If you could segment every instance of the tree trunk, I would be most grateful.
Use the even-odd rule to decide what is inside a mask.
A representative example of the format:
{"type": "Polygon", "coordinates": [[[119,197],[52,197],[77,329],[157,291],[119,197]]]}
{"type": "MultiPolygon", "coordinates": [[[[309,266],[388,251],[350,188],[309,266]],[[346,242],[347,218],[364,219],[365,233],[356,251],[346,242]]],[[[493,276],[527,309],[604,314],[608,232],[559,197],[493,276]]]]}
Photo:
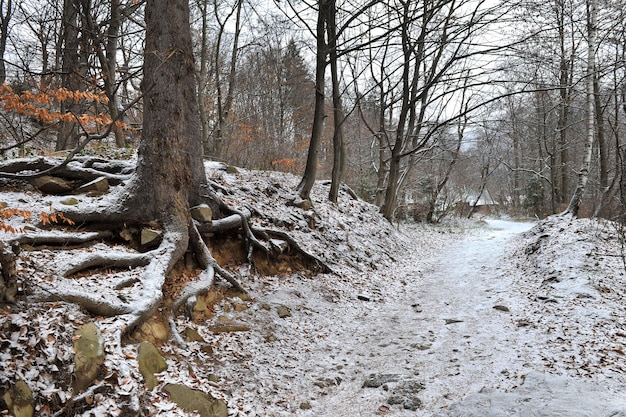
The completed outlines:
{"type": "Polygon", "coordinates": [[[319,8],[316,31],[316,64],[315,87],[315,103],[313,123],[305,170],[302,179],[297,187],[297,191],[300,197],[304,200],[309,200],[311,191],[316,179],[319,147],[322,138],[325,115],[324,113],[325,95],[325,75],[327,51],[327,46],[325,38],[325,27],[327,16],[327,8],[332,2],[329,0],[319,0],[319,8]]]}
{"type": "Polygon", "coordinates": [[[189,8],[187,0],[151,0],[146,3],[145,19],[146,23],[146,43],[144,55],[144,78],[142,82],[142,91],[144,95],[143,136],[138,152],[138,162],[136,176],[138,195],[154,218],[167,223],[175,219],[188,219],[189,203],[199,202],[201,186],[206,183],[203,161],[198,109],[195,92],[195,72],[189,22],[189,8]]]}
{"type": "Polygon", "coordinates": [[[585,192],[590,170],[595,132],[594,93],[595,54],[596,44],[596,0],[587,0],[587,7],[588,31],[588,49],[587,64],[586,87],[587,121],[587,139],[585,145],[583,160],[578,176],[578,181],[576,189],[565,212],[565,213],[577,217],[582,198],[585,192]]]}
{"type": "MultiPolygon", "coordinates": [[[[81,89],[79,45],[79,37],[81,0],[65,0],[63,9],[62,32],[62,86],[71,91],[76,91],[81,89]]],[[[56,151],[74,148],[78,143],[77,123],[73,122],[63,122],[57,136],[56,147],[56,151]]],[[[70,100],[66,100],[61,103],[61,112],[71,112],[77,114],[81,114],[78,104],[70,100]]]]}
{"type": "Polygon", "coordinates": [[[335,203],[337,202],[339,189],[342,178],[345,165],[345,148],[343,130],[343,126],[345,119],[339,82],[338,67],[336,21],[335,1],[332,0],[329,10],[330,15],[327,24],[327,29],[329,44],[330,65],[331,71],[333,108],[334,118],[333,149],[333,159],[332,178],[329,196],[329,200],[335,203]]]}
{"type": "Polygon", "coordinates": [[[0,84],[5,83],[6,79],[6,67],[4,58],[5,54],[8,37],[9,29],[9,25],[13,12],[13,0],[0,0],[0,84]]]}

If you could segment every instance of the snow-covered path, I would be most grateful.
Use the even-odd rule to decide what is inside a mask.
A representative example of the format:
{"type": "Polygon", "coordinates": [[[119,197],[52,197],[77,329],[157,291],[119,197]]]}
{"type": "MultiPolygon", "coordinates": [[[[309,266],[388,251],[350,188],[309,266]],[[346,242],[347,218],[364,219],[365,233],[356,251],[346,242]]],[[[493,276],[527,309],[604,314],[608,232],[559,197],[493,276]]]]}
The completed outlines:
{"type": "Polygon", "coordinates": [[[340,383],[316,399],[312,410],[298,411],[299,415],[334,416],[486,416],[626,416],[626,403],[597,386],[536,372],[541,366],[541,346],[546,338],[524,323],[528,300],[512,288],[514,284],[509,262],[503,255],[511,237],[531,228],[532,224],[490,220],[489,227],[484,233],[474,234],[454,243],[427,269],[420,271],[411,270],[410,262],[398,271],[403,288],[380,303],[367,303],[368,308],[355,317],[344,316],[329,337],[334,342],[327,342],[332,363],[341,365],[326,370],[328,376],[335,372],[340,383]]]}

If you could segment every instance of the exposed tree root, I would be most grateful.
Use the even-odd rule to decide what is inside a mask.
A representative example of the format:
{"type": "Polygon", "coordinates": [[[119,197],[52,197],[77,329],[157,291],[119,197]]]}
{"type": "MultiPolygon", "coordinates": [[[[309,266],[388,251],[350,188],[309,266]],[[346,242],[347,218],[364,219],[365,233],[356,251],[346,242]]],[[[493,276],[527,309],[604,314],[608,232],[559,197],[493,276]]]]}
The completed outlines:
{"type": "MultiPolygon", "coordinates": [[[[213,256],[204,239],[210,239],[216,234],[243,233],[247,251],[248,264],[252,266],[255,258],[253,254],[265,255],[269,260],[287,256],[299,256],[312,271],[325,273],[332,272],[325,263],[300,247],[296,241],[285,232],[250,226],[251,212],[228,206],[215,192],[216,188],[229,195],[230,190],[212,183],[201,198],[214,208],[214,213],[226,216],[201,225],[188,217],[182,225],[180,217],[162,219],[162,240],[157,248],[144,253],[112,251],[98,251],[79,254],[56,271],[51,282],[39,285],[38,299],[71,302],[80,306],[92,314],[103,316],[120,316],[126,324],[121,337],[126,336],[154,314],[163,301],[163,288],[168,275],[189,248],[202,270],[197,280],[187,283],[171,307],[169,319],[172,337],[178,344],[185,344],[175,325],[175,318],[183,306],[209,290],[217,277],[223,279],[239,292],[249,295],[236,275],[221,267],[213,256]],[[140,272],[104,283],[95,291],[88,287],[90,278],[73,278],[79,272],[99,268],[125,269],[142,268],[140,272]],[[131,291],[119,292],[130,286],[136,287],[131,291]]],[[[43,231],[32,234],[21,234],[0,247],[0,260],[3,271],[3,280],[0,285],[14,285],[14,255],[9,246],[26,244],[40,248],[66,249],[116,237],[115,229],[129,226],[147,224],[156,220],[143,208],[143,203],[137,195],[132,163],[108,161],[96,158],[81,158],[57,168],[52,167],[56,160],[49,158],[38,158],[31,160],[19,160],[0,166],[0,177],[29,178],[22,172],[45,172],[73,179],[88,180],[103,176],[118,183],[124,182],[124,187],[118,187],[99,201],[97,206],[63,208],[63,214],[83,227],[105,224],[108,230],[81,232],[43,231]]]]}
{"type": "Polygon", "coordinates": [[[61,163],[58,159],[53,158],[39,157],[41,158],[16,159],[0,164],[0,177],[26,180],[45,175],[53,175],[75,180],[91,181],[97,178],[104,177],[113,185],[119,184],[130,179],[134,168],[133,164],[129,161],[122,161],[108,162],[100,158],[77,158],[65,164],[61,163]]]}
{"type": "Polygon", "coordinates": [[[9,302],[14,302],[17,291],[17,276],[15,264],[15,255],[9,246],[0,240],[0,266],[2,270],[0,277],[0,302],[4,301],[9,302]]]}

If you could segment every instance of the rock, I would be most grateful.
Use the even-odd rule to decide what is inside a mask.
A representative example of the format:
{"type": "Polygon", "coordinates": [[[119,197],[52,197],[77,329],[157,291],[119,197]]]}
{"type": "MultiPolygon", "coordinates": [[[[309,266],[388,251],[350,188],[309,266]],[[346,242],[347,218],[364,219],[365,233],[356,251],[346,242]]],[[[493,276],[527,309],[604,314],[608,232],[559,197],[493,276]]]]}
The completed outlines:
{"type": "Polygon", "coordinates": [[[287,241],[276,239],[270,239],[269,242],[272,248],[277,252],[281,254],[286,253],[289,249],[289,245],[287,241]]]}
{"type": "Polygon", "coordinates": [[[193,219],[201,223],[210,223],[212,220],[212,211],[209,206],[205,204],[200,204],[202,205],[195,206],[190,209],[190,212],[193,219]]]}
{"type": "Polygon", "coordinates": [[[303,401],[300,405],[299,408],[303,410],[308,410],[312,408],[311,403],[307,401],[303,401]]]}
{"type": "Polygon", "coordinates": [[[81,193],[88,193],[90,192],[100,194],[108,192],[109,186],[108,181],[106,177],[99,177],[94,180],[82,185],[76,189],[76,192],[81,193]]]}
{"type": "Polygon", "coordinates": [[[364,388],[377,388],[385,384],[392,382],[396,382],[400,379],[400,375],[394,374],[370,374],[364,382],[362,386],[364,388]]]}
{"type": "Polygon", "coordinates": [[[163,391],[167,392],[170,396],[171,400],[177,404],[181,408],[189,412],[195,412],[199,414],[203,417],[228,417],[228,410],[225,402],[201,391],[192,389],[180,384],[168,384],[163,387],[163,391]]]}
{"type": "Polygon", "coordinates": [[[185,340],[188,342],[197,342],[206,343],[206,342],[202,336],[194,329],[189,327],[188,326],[185,330],[185,340]]]}
{"type": "Polygon", "coordinates": [[[357,299],[363,301],[371,301],[371,298],[367,295],[363,294],[359,294],[358,296],[357,294],[357,299]]]}
{"type": "Polygon", "coordinates": [[[93,322],[82,325],[74,333],[74,347],[75,353],[74,360],[75,364],[74,379],[72,386],[74,394],[81,392],[91,384],[95,379],[101,366],[104,361],[104,343],[99,329],[93,322]]]}
{"type": "Polygon", "coordinates": [[[463,322],[463,320],[457,319],[445,319],[445,323],[446,325],[450,324],[459,323],[463,322]]]}
{"type": "Polygon", "coordinates": [[[209,331],[210,330],[214,333],[226,333],[233,332],[250,331],[250,326],[246,323],[229,320],[227,321],[221,321],[209,327],[209,331]]]}
{"type": "Polygon", "coordinates": [[[62,194],[70,192],[74,188],[72,183],[61,178],[49,176],[42,176],[32,180],[32,185],[43,193],[50,194],[62,194]]]}
{"type": "Polygon", "coordinates": [[[507,307],[502,305],[497,305],[493,306],[493,309],[505,312],[509,312],[511,310],[507,307]]]}
{"type": "Polygon", "coordinates": [[[161,355],[156,347],[152,343],[145,341],[139,345],[137,358],[139,366],[139,369],[149,390],[152,390],[158,383],[154,374],[162,372],[167,369],[167,364],[165,360],[161,355]]]}
{"type": "Polygon", "coordinates": [[[417,410],[422,404],[421,398],[416,397],[418,393],[425,389],[425,386],[420,382],[413,380],[408,380],[400,382],[392,391],[387,400],[388,404],[393,405],[402,405],[405,409],[413,411],[417,410]]]}
{"type": "Polygon", "coordinates": [[[26,383],[22,380],[18,380],[15,385],[8,390],[3,397],[2,397],[7,406],[9,413],[16,417],[32,417],[34,414],[34,409],[32,401],[32,392],[26,383]]]}
{"type": "Polygon", "coordinates": [[[278,313],[279,318],[284,318],[291,317],[292,314],[290,310],[287,306],[281,306],[283,305],[276,307],[277,315],[278,313]]]}
{"type": "Polygon", "coordinates": [[[149,228],[142,228],[140,236],[140,245],[145,248],[146,247],[150,247],[157,246],[161,239],[162,235],[161,231],[149,228]]]}
{"type": "Polygon", "coordinates": [[[79,200],[74,197],[68,197],[61,200],[60,201],[61,204],[65,205],[74,206],[79,204],[79,200]]]}
{"type": "Polygon", "coordinates": [[[248,307],[246,304],[240,303],[234,303],[233,305],[234,311],[238,312],[242,312],[248,309],[248,307]]]}
{"type": "Polygon", "coordinates": [[[144,336],[158,343],[160,342],[164,342],[169,338],[168,329],[162,322],[152,319],[141,325],[140,329],[144,336]]]}
{"type": "Polygon", "coordinates": [[[198,297],[200,298],[197,298],[195,303],[193,307],[193,312],[196,313],[202,314],[208,311],[208,307],[206,303],[202,297],[198,297]]]}

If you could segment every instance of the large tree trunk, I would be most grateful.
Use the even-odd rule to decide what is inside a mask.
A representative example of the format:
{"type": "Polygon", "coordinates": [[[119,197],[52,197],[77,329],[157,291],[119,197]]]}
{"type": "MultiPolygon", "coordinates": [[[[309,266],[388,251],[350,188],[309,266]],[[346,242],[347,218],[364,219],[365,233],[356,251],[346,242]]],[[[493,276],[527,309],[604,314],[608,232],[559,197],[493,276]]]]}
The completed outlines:
{"type": "Polygon", "coordinates": [[[141,84],[144,96],[143,136],[138,153],[138,163],[136,175],[136,185],[139,198],[146,206],[146,211],[165,223],[178,219],[187,218],[189,205],[200,200],[201,187],[206,181],[202,158],[201,130],[195,92],[194,64],[189,21],[189,8],[186,0],[151,0],[146,3],[145,17],[147,30],[144,58],[144,78],[141,84]]]}

